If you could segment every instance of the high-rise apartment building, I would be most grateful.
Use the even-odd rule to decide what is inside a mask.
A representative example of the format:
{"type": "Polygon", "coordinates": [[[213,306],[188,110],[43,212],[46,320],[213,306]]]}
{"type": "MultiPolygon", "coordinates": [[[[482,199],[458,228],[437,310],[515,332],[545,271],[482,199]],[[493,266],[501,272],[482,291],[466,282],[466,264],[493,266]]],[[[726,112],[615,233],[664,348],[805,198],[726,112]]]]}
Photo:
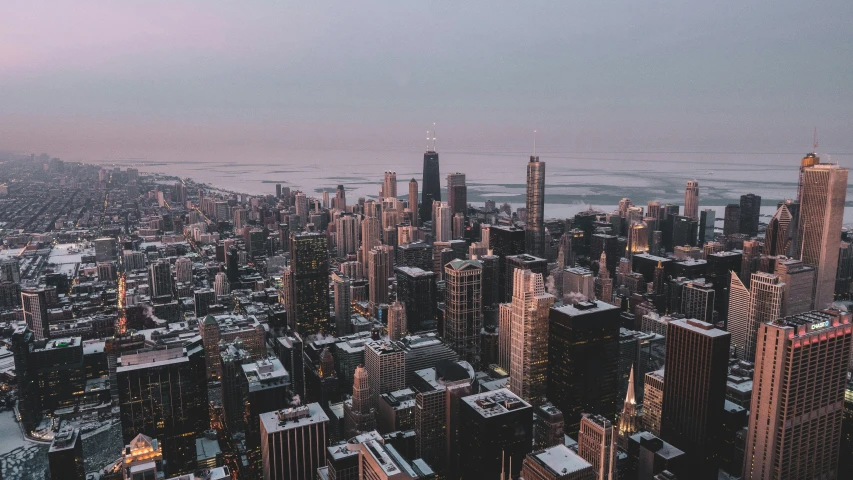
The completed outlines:
{"type": "Polygon", "coordinates": [[[449,241],[453,238],[452,233],[452,224],[453,212],[447,203],[439,202],[433,206],[433,226],[434,240],[438,242],[445,242],[449,241]]]}
{"type": "Polygon", "coordinates": [[[511,303],[501,306],[502,317],[505,309],[509,309],[510,319],[510,357],[509,368],[510,378],[509,387],[511,391],[533,405],[538,406],[545,402],[548,352],[548,320],[549,310],[555,302],[553,295],[546,293],[542,275],[528,270],[514,270],[514,290],[511,303]]]}
{"type": "Polygon", "coordinates": [[[729,352],[731,335],[727,332],[717,329],[713,325],[693,319],[670,321],[666,336],[667,341],[665,374],[666,378],[663,399],[661,426],[661,438],[685,451],[691,463],[691,478],[704,479],[717,479],[717,469],[716,440],[718,436],[725,399],[729,352]]]}
{"type": "MultiPolygon", "coordinates": [[[[290,238],[290,246],[292,281],[293,322],[300,332],[314,332],[326,328],[329,315],[329,258],[326,234],[318,233],[293,233],[290,238]]],[[[292,312],[288,311],[288,317],[292,312]]]]}
{"type": "Polygon", "coordinates": [[[421,221],[429,221],[433,220],[432,211],[434,201],[441,201],[441,191],[440,178],[439,157],[438,153],[434,151],[434,145],[433,149],[429,149],[424,153],[423,168],[423,186],[421,203],[420,208],[420,215],[421,221]]]}
{"type": "Polygon", "coordinates": [[[361,259],[366,270],[368,266],[368,253],[374,248],[381,245],[382,236],[381,235],[382,230],[381,226],[381,222],[379,218],[372,216],[366,216],[361,222],[361,247],[362,255],[361,259]]]}
{"type": "Polygon", "coordinates": [[[685,193],[684,216],[688,217],[694,220],[699,220],[699,183],[695,180],[688,180],[685,193]]]}
{"type": "Polygon", "coordinates": [[[618,355],[620,328],[620,308],[600,301],[590,301],[550,308],[549,324],[547,396],[564,414],[567,435],[579,432],[582,413],[598,414],[612,419],[618,411],[619,397],[618,355]]]}
{"type": "Polygon", "coordinates": [[[700,212],[699,221],[699,244],[703,245],[707,242],[712,242],[715,238],[715,232],[716,212],[712,209],[704,209],[700,212]]]}
{"type": "Polygon", "coordinates": [[[545,162],[540,162],[538,156],[531,155],[527,168],[526,205],[528,216],[525,228],[525,252],[536,257],[546,257],[545,246],[544,208],[545,196],[545,162]]]}
{"type": "Polygon", "coordinates": [[[360,220],[358,216],[349,213],[345,213],[337,217],[334,222],[335,226],[335,242],[336,256],[340,258],[345,258],[349,254],[355,254],[359,245],[359,240],[360,220]]]}
{"type": "Polygon", "coordinates": [[[681,306],[681,313],[688,318],[695,318],[708,323],[714,323],[713,317],[715,298],[715,290],[711,284],[707,284],[702,280],[685,282],[681,294],[682,299],[681,306]]]}
{"type": "Polygon", "coordinates": [[[382,198],[397,198],[397,181],[396,172],[390,171],[386,171],[384,174],[384,179],[382,189],[382,198]]]}
{"type": "Polygon", "coordinates": [[[482,264],[476,260],[463,260],[457,259],[450,262],[444,267],[446,284],[445,297],[445,316],[444,337],[451,348],[459,354],[461,359],[467,361],[476,367],[479,365],[480,349],[480,332],[482,328],[482,264]]]}
{"type": "MultiPolygon", "coordinates": [[[[846,313],[812,311],[759,325],[753,391],[744,456],[743,478],[750,480],[776,480],[800,478],[841,478],[847,474],[838,470],[845,385],[853,337],[850,314],[846,313]]],[[[805,189],[809,188],[807,175],[805,189]]]]}
{"type": "Polygon", "coordinates": [[[805,264],[815,268],[814,308],[820,309],[829,307],[834,297],[835,280],[841,236],[841,228],[846,197],[848,170],[832,164],[817,164],[803,171],[803,184],[799,218],[800,258],[805,264]]]}

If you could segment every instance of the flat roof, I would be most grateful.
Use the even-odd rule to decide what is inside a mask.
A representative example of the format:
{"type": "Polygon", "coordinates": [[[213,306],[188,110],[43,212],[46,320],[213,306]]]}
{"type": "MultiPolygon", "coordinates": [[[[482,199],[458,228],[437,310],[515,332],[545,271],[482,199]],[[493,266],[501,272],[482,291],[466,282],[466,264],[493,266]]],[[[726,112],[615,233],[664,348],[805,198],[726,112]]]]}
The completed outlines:
{"type": "Polygon", "coordinates": [[[552,307],[552,309],[573,317],[586,314],[619,309],[619,307],[602,301],[592,300],[593,301],[580,302],[573,304],[566,304],[559,306],[552,307]]]}
{"type": "Polygon", "coordinates": [[[679,326],[700,334],[710,337],[722,337],[731,334],[728,332],[717,328],[712,324],[696,319],[681,319],[670,322],[670,326],[678,325],[679,326]]]}
{"type": "Polygon", "coordinates": [[[486,418],[492,417],[525,408],[532,408],[530,404],[526,402],[506,388],[502,388],[497,390],[463,397],[462,401],[466,403],[482,416],[486,418]]]}
{"type": "Polygon", "coordinates": [[[260,414],[260,421],[265,430],[269,434],[304,427],[313,424],[328,422],[329,419],[318,403],[312,403],[304,406],[269,412],[260,414]]]}
{"type": "Polygon", "coordinates": [[[592,465],[564,445],[557,445],[538,452],[530,454],[540,463],[545,466],[557,475],[565,475],[581,471],[587,469],[592,470],[592,465]]]}

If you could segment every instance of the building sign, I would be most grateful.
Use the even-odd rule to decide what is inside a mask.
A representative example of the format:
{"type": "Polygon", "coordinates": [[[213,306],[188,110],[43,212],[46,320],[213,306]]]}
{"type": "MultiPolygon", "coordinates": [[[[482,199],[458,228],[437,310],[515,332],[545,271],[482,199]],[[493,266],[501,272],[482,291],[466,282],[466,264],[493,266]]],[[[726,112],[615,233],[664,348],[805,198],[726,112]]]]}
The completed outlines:
{"type": "Polygon", "coordinates": [[[823,321],[825,322],[820,322],[811,324],[811,328],[810,328],[812,331],[820,329],[826,327],[830,325],[830,321],[823,321]]]}

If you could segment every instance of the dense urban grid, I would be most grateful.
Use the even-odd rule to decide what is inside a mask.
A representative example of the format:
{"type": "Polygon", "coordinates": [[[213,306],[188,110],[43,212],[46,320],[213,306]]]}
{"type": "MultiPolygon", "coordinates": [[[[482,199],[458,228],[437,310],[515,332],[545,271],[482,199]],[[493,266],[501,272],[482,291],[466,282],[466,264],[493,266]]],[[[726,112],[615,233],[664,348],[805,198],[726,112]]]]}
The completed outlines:
{"type": "Polygon", "coordinates": [[[4,478],[120,480],[183,480],[518,479],[532,480],[843,479],[853,470],[853,321],[847,310],[853,286],[853,234],[842,227],[849,171],[809,153],[799,163],[798,186],[770,217],[760,215],[761,197],[748,192],[722,212],[702,208],[701,185],[687,181],[683,206],[649,201],[645,208],[624,197],[615,212],[588,210],[566,219],[544,218],[546,164],[534,155],[526,164],[526,205],[469,204],[465,172],[442,174],[434,145],[423,155],[423,175],[399,193],[396,172],[384,172],[376,199],[347,198],[346,184],[304,193],[279,184],[271,192],[235,193],[185,178],[68,162],[44,154],[9,158],[0,165],[0,330],[0,406],[14,417],[27,444],[44,444],[47,462],[2,460],[4,478]]]}

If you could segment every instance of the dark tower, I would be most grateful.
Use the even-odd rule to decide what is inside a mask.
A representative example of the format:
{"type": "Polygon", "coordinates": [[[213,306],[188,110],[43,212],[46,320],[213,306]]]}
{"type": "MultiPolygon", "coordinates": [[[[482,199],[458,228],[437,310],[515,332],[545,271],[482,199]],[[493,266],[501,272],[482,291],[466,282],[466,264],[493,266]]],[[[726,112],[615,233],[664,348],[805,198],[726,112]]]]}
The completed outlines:
{"type": "Polygon", "coordinates": [[[433,201],[441,201],[441,185],[438,153],[435,150],[435,137],[433,131],[433,143],[431,149],[428,145],[428,150],[424,153],[423,172],[423,182],[422,199],[420,207],[420,218],[422,222],[432,220],[432,209],[433,201]]]}

